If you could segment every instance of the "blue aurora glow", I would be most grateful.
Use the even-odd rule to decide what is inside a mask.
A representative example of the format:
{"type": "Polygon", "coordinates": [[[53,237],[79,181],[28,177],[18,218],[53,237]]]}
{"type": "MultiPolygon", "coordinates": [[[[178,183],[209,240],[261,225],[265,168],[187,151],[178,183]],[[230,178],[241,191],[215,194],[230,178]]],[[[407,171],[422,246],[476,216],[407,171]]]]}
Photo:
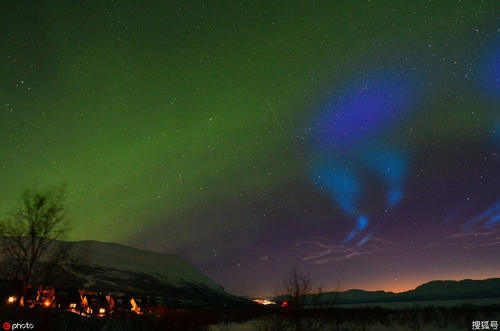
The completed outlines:
{"type": "MultiPolygon", "coordinates": [[[[312,181],[330,196],[343,212],[355,221],[354,227],[343,242],[348,243],[359,236],[368,228],[370,217],[360,206],[360,201],[366,191],[362,181],[363,176],[359,170],[367,169],[376,175],[384,184],[387,191],[386,197],[387,209],[394,208],[404,196],[404,181],[408,171],[408,161],[405,154],[382,142],[386,130],[406,118],[413,105],[417,89],[415,84],[404,72],[378,71],[354,81],[349,85],[330,98],[313,121],[311,147],[315,154],[320,156],[311,169],[312,181]]],[[[359,240],[358,246],[362,246],[375,233],[372,231],[359,240]]]]}
{"type": "MultiPolygon", "coordinates": [[[[494,107],[499,107],[500,100],[500,42],[497,41],[495,45],[489,50],[485,52],[485,56],[483,56],[483,60],[479,69],[479,76],[481,80],[481,84],[483,89],[489,96],[493,98],[494,107]]],[[[500,145],[500,113],[497,108],[496,115],[493,121],[493,138],[496,143],[500,145]]]]}
{"type": "Polygon", "coordinates": [[[330,164],[322,163],[318,163],[313,170],[312,174],[313,180],[321,189],[329,193],[331,197],[340,207],[346,214],[351,216],[355,215],[357,208],[357,202],[361,195],[361,184],[359,179],[353,172],[346,168],[339,167],[340,163],[334,162],[330,164]]]}
{"type": "Polygon", "coordinates": [[[484,58],[483,65],[481,65],[480,72],[484,86],[485,90],[496,98],[500,97],[500,42],[497,43],[491,50],[486,52],[486,56],[484,58]]]}
{"type": "Polygon", "coordinates": [[[386,184],[388,186],[387,203],[390,208],[395,207],[403,197],[403,190],[404,180],[407,175],[408,169],[408,157],[402,152],[397,152],[386,147],[384,148],[374,149],[364,152],[362,156],[364,163],[380,177],[386,184]]]}
{"type": "Polygon", "coordinates": [[[500,221],[500,201],[498,201],[483,212],[477,215],[468,221],[465,225],[465,230],[469,230],[476,225],[482,221],[484,222],[483,225],[484,228],[490,228],[500,221]]]}
{"type": "Polygon", "coordinates": [[[404,118],[405,112],[409,110],[410,97],[414,92],[413,82],[402,72],[380,71],[356,80],[346,88],[331,98],[315,120],[313,124],[315,144],[319,147],[339,147],[343,145],[349,146],[355,144],[377,132],[404,118]]]}

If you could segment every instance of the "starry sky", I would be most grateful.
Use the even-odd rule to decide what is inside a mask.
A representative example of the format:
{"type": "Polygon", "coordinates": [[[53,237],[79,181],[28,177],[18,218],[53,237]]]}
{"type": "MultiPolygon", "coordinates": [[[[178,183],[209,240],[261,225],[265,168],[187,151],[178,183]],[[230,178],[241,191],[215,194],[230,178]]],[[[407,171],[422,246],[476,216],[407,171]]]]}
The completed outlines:
{"type": "Polygon", "coordinates": [[[432,279],[486,278],[500,276],[500,75],[499,2],[493,1],[102,1],[5,1],[1,3],[0,74],[0,211],[10,211],[25,188],[68,183],[67,208],[74,225],[68,239],[117,242],[143,249],[179,254],[232,293],[258,296],[275,294],[285,273],[294,266],[312,274],[325,289],[407,290],[432,279]]]}

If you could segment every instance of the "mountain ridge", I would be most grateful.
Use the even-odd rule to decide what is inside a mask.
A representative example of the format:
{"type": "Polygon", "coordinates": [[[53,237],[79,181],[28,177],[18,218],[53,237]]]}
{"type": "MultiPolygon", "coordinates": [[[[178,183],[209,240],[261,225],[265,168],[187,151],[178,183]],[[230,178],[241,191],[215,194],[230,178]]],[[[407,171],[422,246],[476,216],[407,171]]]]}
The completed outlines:
{"type": "Polygon", "coordinates": [[[195,266],[185,261],[175,254],[168,254],[144,250],[118,243],[110,243],[91,240],[77,241],[59,241],[53,240],[47,252],[41,260],[39,266],[40,270],[52,268],[54,276],[44,282],[48,287],[67,286],[98,292],[137,297],[146,297],[155,298],[155,301],[171,308],[214,307],[221,307],[249,305],[250,301],[225,292],[224,288],[205,275],[195,266]],[[54,263],[53,259],[59,257],[59,253],[63,257],[54,263]]]}
{"type": "MultiPolygon", "coordinates": [[[[465,299],[472,299],[493,298],[500,297],[500,278],[490,278],[479,280],[465,279],[457,281],[455,280],[435,280],[424,283],[418,286],[414,289],[402,292],[379,291],[368,291],[357,289],[352,289],[340,292],[334,291],[317,294],[308,294],[304,296],[306,304],[342,304],[365,303],[379,303],[392,302],[415,301],[450,300],[465,299]]],[[[280,296],[274,299],[283,300],[286,296],[280,296]]]]}

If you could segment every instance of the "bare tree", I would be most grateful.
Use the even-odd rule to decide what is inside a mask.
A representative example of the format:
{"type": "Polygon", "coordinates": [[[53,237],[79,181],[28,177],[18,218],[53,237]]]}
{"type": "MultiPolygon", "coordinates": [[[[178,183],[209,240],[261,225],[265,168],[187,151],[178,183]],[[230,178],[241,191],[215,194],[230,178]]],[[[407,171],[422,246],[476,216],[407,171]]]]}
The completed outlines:
{"type": "Polygon", "coordinates": [[[287,273],[283,279],[283,284],[285,292],[289,295],[290,300],[289,305],[293,307],[298,307],[304,304],[305,295],[312,292],[316,279],[312,277],[310,273],[304,273],[298,269],[299,268],[294,267],[287,273]]]}
{"type": "MultiPolygon", "coordinates": [[[[41,261],[52,261],[51,253],[61,254],[60,250],[54,249],[50,250],[54,240],[63,239],[69,230],[69,224],[66,217],[64,202],[66,194],[65,184],[57,187],[52,187],[44,191],[33,189],[24,191],[20,205],[9,217],[0,222],[0,258],[6,267],[1,270],[10,278],[22,280],[24,293],[28,284],[34,280],[35,270],[42,271],[41,261]]],[[[46,269],[35,276],[47,277],[46,269]]]]}

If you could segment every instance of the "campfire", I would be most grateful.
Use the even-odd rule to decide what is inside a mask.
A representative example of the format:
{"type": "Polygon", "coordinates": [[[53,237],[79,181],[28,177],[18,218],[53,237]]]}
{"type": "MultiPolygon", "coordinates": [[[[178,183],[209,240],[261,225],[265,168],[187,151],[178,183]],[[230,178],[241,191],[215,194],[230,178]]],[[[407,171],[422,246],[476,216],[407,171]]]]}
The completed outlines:
{"type": "Polygon", "coordinates": [[[82,296],[81,301],[81,307],[84,313],[85,312],[87,314],[91,314],[92,312],[91,308],[89,307],[87,297],[83,295],[80,296],[82,296]]]}
{"type": "Polygon", "coordinates": [[[139,307],[134,299],[135,298],[131,298],[130,302],[132,306],[131,311],[132,311],[138,314],[142,314],[140,307],[139,307]]]}
{"type": "Polygon", "coordinates": [[[140,315],[147,314],[153,314],[158,315],[167,308],[155,304],[152,298],[133,297],[122,294],[113,295],[109,293],[104,294],[87,290],[68,287],[44,288],[27,287],[24,297],[21,293],[12,293],[5,297],[7,305],[14,305],[25,308],[34,308],[38,307],[46,309],[57,309],[77,314],[86,317],[104,317],[117,312],[124,313],[132,313],[140,315]]]}

